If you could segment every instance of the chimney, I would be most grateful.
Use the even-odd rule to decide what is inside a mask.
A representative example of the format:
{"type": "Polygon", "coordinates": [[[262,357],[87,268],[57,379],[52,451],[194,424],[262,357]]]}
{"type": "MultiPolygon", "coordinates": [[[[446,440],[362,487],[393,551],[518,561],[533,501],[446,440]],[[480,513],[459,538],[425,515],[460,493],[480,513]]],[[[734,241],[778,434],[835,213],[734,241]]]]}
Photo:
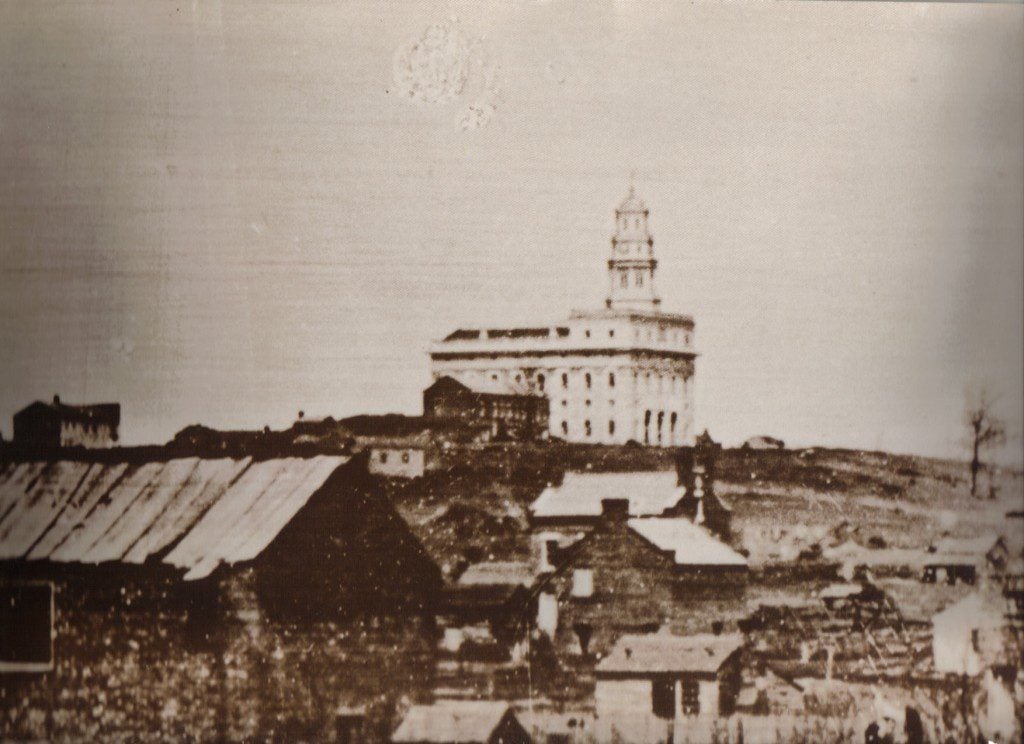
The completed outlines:
{"type": "Polygon", "coordinates": [[[694,449],[692,446],[680,447],[676,457],[677,486],[688,488],[692,482],[692,473],[694,462],[694,449]]]}
{"type": "Polygon", "coordinates": [[[629,500],[625,498],[610,498],[601,500],[602,510],[602,517],[609,522],[625,522],[629,516],[629,500]]]}
{"type": "Polygon", "coordinates": [[[59,395],[55,394],[53,397],[53,405],[57,406],[61,404],[61,400],[59,395]]]}

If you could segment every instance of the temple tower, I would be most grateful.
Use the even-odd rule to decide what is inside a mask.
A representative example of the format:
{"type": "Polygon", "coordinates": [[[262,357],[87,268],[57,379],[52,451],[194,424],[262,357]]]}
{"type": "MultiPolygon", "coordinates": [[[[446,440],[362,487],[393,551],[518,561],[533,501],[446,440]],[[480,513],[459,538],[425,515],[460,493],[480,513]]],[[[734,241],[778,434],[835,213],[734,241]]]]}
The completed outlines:
{"type": "Polygon", "coordinates": [[[605,305],[610,309],[633,309],[647,311],[656,310],[660,302],[655,292],[654,277],[657,263],[653,254],[653,239],[648,228],[648,211],[644,203],[636,197],[632,185],[628,195],[615,211],[616,227],[611,241],[612,251],[608,264],[610,288],[605,305]]]}

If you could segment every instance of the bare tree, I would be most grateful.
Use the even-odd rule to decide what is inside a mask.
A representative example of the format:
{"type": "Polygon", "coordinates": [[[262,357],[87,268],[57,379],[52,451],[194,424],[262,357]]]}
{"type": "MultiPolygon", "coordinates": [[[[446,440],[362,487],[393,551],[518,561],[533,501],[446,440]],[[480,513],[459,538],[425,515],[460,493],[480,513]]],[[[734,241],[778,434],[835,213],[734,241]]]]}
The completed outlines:
{"type": "Polygon", "coordinates": [[[1006,431],[1004,423],[993,413],[995,398],[983,390],[977,396],[976,400],[968,402],[967,423],[970,429],[972,456],[970,465],[971,473],[971,495],[975,497],[977,489],[977,476],[983,465],[981,457],[985,450],[998,446],[1004,443],[1006,439],[1006,431]]]}

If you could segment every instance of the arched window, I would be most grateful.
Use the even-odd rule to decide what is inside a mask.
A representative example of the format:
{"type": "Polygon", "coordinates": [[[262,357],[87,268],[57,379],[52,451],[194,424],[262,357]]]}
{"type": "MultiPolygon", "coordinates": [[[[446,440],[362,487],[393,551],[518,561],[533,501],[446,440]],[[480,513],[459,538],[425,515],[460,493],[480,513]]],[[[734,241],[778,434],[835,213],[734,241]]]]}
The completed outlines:
{"type": "Polygon", "coordinates": [[[566,373],[562,373],[561,377],[563,389],[568,387],[568,374],[566,373]]]}
{"type": "Polygon", "coordinates": [[[657,417],[657,438],[659,445],[662,440],[662,429],[664,416],[664,412],[658,412],[657,417]]]}
{"type": "Polygon", "coordinates": [[[628,288],[628,272],[624,270],[620,272],[620,287],[624,288],[628,288]]]}
{"type": "Polygon", "coordinates": [[[677,412],[672,412],[670,416],[670,431],[674,433],[677,421],[677,412]]]}
{"type": "Polygon", "coordinates": [[[613,420],[609,420],[608,429],[609,434],[614,435],[615,431],[615,421],[613,420]]]}
{"type": "Polygon", "coordinates": [[[561,429],[564,436],[568,436],[569,432],[568,422],[566,421],[562,421],[561,424],[561,429]]]}
{"type": "Polygon", "coordinates": [[[585,376],[585,385],[587,389],[590,389],[592,385],[592,378],[590,373],[586,373],[585,376]]]}
{"type": "Polygon", "coordinates": [[[638,288],[643,286],[643,271],[635,271],[635,284],[638,288]]]}
{"type": "Polygon", "coordinates": [[[537,376],[538,389],[543,392],[545,388],[546,376],[542,373],[537,376]]]}
{"type": "Polygon", "coordinates": [[[615,387],[615,376],[614,372],[609,372],[608,379],[608,383],[609,387],[615,387]]]}

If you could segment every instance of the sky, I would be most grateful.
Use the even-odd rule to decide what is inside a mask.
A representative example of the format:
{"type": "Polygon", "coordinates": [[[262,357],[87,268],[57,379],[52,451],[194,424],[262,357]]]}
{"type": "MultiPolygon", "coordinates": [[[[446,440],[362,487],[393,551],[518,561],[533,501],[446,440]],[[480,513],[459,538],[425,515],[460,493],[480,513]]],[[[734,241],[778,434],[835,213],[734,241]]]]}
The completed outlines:
{"type": "Polygon", "coordinates": [[[796,445],[835,445],[942,456],[963,456],[965,394],[983,387],[994,394],[1011,434],[1009,457],[1020,459],[1024,373],[1024,5],[809,2],[659,3],[636,0],[350,3],[194,3],[0,3],[0,430],[10,437],[10,415],[32,400],[121,401],[124,443],[163,442],[189,423],[231,428],[287,427],[297,414],[418,413],[429,376],[427,345],[459,326],[557,322],[573,309],[602,306],[614,208],[633,182],[650,208],[663,307],[696,320],[696,425],[729,444],[766,433],[796,445]]]}

